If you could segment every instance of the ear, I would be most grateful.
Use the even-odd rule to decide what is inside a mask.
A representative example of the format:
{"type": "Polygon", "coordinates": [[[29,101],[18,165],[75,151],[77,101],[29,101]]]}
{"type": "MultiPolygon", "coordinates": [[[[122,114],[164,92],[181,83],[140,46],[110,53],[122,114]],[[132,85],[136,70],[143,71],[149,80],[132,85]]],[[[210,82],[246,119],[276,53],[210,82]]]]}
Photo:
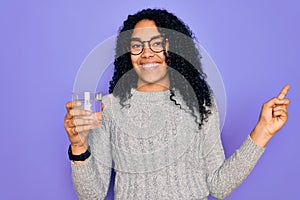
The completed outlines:
{"type": "Polygon", "coordinates": [[[166,62],[169,67],[171,65],[171,61],[169,55],[169,42],[167,38],[165,44],[165,49],[164,53],[166,58],[166,62]]]}
{"type": "Polygon", "coordinates": [[[168,38],[166,38],[165,45],[165,50],[168,57],[169,55],[168,56],[169,49],[169,42],[168,38]]]}

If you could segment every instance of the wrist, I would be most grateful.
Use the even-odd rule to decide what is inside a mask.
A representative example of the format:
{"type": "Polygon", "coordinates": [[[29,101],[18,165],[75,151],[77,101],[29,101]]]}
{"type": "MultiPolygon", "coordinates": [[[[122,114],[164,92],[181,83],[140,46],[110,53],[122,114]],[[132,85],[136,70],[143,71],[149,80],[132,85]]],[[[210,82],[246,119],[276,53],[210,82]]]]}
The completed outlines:
{"type": "Polygon", "coordinates": [[[258,145],[264,148],[265,148],[267,144],[271,139],[274,136],[270,134],[265,130],[265,129],[258,124],[251,133],[250,136],[253,141],[254,142],[258,145]]]}
{"type": "Polygon", "coordinates": [[[70,146],[69,144],[68,153],[69,159],[74,162],[77,161],[75,162],[79,161],[81,162],[87,160],[90,156],[91,155],[89,147],[84,153],[78,154],[78,155],[73,153],[72,150],[71,144],[70,146]]]}
{"type": "Polygon", "coordinates": [[[88,145],[84,145],[70,144],[70,148],[73,155],[79,155],[87,151],[88,149],[88,145]]]}

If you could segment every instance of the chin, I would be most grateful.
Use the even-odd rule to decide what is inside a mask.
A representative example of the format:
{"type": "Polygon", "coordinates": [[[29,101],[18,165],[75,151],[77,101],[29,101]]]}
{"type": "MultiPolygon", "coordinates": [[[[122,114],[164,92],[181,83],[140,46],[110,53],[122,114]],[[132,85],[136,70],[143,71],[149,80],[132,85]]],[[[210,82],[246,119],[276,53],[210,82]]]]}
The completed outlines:
{"type": "Polygon", "coordinates": [[[155,77],[152,76],[140,77],[138,82],[140,86],[149,85],[160,85],[164,87],[167,87],[169,84],[169,77],[167,73],[166,74],[158,77],[157,76],[155,77]]]}

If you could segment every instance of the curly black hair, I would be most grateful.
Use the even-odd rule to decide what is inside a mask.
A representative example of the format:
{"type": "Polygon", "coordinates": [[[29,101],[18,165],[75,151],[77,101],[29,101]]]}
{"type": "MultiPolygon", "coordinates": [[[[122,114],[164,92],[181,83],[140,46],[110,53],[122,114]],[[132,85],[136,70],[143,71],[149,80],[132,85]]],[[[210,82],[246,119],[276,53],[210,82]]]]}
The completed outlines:
{"type": "Polygon", "coordinates": [[[203,125],[203,121],[206,120],[211,112],[209,108],[212,104],[212,92],[206,80],[206,76],[202,70],[199,53],[193,33],[187,25],[173,14],[163,9],[145,9],[133,15],[129,15],[121,27],[117,38],[116,53],[114,63],[114,72],[112,80],[110,82],[109,92],[120,98],[120,104],[125,107],[125,101],[131,97],[131,88],[137,88],[137,74],[134,72],[130,57],[130,53],[127,48],[134,28],[137,23],[142,20],[153,20],[161,34],[168,38],[169,44],[169,50],[164,52],[168,66],[175,70],[169,70],[170,84],[170,100],[182,108],[180,104],[176,100],[175,90],[179,92],[194,117],[196,122],[199,124],[199,129],[203,125]],[[193,96],[197,99],[193,99],[187,87],[191,87],[194,93],[193,96]],[[189,84],[181,84],[187,82],[189,84]]]}

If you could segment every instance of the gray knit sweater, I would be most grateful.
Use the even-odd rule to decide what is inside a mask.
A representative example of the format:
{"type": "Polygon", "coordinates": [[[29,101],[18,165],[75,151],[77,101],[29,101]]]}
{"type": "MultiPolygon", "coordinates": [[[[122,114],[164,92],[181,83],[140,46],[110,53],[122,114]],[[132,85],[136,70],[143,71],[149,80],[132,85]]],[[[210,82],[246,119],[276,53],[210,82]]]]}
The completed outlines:
{"type": "Polygon", "coordinates": [[[198,199],[205,200],[210,195],[218,199],[223,199],[233,191],[247,176],[251,171],[264,151],[264,149],[255,144],[248,135],[239,149],[229,159],[225,158],[220,136],[218,113],[216,107],[210,108],[212,113],[199,131],[195,117],[185,110],[186,106],[180,95],[176,93],[176,101],[182,105],[182,110],[170,100],[170,91],[156,92],[140,92],[132,89],[132,97],[125,103],[130,106],[121,107],[118,99],[111,94],[102,98],[105,108],[102,114],[103,118],[102,127],[91,131],[89,138],[89,143],[92,154],[88,161],[82,164],[71,164],[73,181],[79,200],[85,200],[104,199],[108,189],[112,167],[116,171],[114,193],[116,199],[128,200],[153,199],[198,199]]]}

